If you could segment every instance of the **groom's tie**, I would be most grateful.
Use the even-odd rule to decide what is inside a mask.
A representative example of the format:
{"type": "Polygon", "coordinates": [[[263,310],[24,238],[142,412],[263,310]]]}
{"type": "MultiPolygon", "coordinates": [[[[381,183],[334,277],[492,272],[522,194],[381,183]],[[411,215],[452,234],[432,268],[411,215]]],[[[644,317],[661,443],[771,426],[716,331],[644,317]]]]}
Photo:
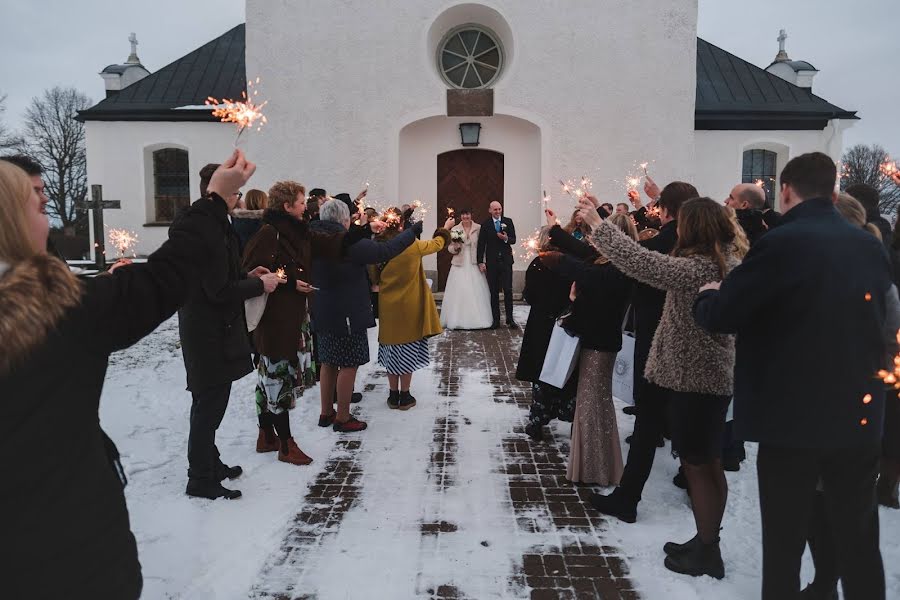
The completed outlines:
{"type": "Polygon", "coordinates": [[[499,220],[495,220],[494,223],[496,232],[499,233],[500,233],[501,227],[500,222],[499,220]]]}

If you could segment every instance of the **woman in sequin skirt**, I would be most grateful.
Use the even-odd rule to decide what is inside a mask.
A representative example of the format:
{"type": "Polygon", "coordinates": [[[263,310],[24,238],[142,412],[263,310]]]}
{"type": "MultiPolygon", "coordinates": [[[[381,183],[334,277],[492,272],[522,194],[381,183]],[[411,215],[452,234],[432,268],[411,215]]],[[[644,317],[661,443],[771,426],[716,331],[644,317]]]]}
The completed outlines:
{"type": "MultiPolygon", "coordinates": [[[[623,463],[612,393],[613,366],[622,344],[621,336],[622,326],[631,291],[632,280],[625,276],[602,255],[588,261],[557,253],[549,253],[543,256],[545,264],[565,278],[573,281],[572,292],[573,305],[571,316],[564,321],[566,329],[580,336],[581,342],[576,408],[573,424],[567,477],[570,481],[608,486],[618,484],[623,471],[623,463]]],[[[637,230],[627,215],[614,215],[610,220],[633,239],[637,239],[637,230]]]]}

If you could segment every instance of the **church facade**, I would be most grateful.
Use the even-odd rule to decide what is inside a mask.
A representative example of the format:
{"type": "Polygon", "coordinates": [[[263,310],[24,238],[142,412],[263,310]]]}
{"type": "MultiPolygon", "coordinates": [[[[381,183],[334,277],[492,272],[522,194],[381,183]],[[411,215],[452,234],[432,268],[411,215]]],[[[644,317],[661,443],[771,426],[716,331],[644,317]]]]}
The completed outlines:
{"type": "MultiPolygon", "coordinates": [[[[280,178],[354,195],[368,183],[370,203],[380,208],[419,200],[427,207],[426,230],[442,222],[448,208],[470,207],[482,219],[491,200],[500,200],[522,239],[543,225],[541,196],[546,189],[554,209],[566,220],[574,208],[572,198],[564,194],[558,181],[589,178],[598,197],[613,204],[625,200],[626,179],[642,175],[641,162],[660,185],[676,179],[692,181],[702,194],[723,200],[736,182],[761,180],[775,206],[779,202],[774,178],[790,157],[817,149],[839,159],[843,132],[856,116],[814,95],[808,85],[815,73],[784,55],[766,71],[697,38],[697,0],[671,0],[662,11],[654,0],[591,2],[501,0],[473,3],[449,3],[439,0],[323,3],[308,0],[285,3],[247,0],[246,22],[166,67],[118,90],[79,116],[86,122],[89,184],[103,184],[104,196],[122,200],[122,210],[106,213],[108,226],[132,229],[140,236],[139,253],[151,252],[166,236],[165,226],[176,209],[197,195],[200,168],[227,155],[235,139],[234,125],[215,122],[205,98],[239,98],[249,77],[255,81],[269,123],[259,131],[244,132],[240,144],[260,167],[250,184],[263,190],[280,178]]],[[[434,256],[425,269],[438,270],[434,256]]]]}

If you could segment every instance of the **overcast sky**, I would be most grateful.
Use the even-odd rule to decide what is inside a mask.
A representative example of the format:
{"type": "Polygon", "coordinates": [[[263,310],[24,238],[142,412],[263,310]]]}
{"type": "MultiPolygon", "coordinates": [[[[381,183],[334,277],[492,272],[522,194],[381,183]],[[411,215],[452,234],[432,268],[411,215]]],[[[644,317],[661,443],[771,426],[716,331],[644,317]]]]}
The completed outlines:
{"type": "MultiPolygon", "coordinates": [[[[98,0],[41,0],[37,1],[1,0],[3,18],[0,22],[0,47],[4,57],[0,65],[0,94],[7,94],[5,122],[17,126],[30,99],[53,85],[76,86],[96,102],[105,95],[99,71],[108,64],[124,62],[129,53],[128,34],[136,31],[140,43],[138,53],[144,65],[152,72],[244,21],[244,0],[171,0],[102,2],[98,0]]],[[[844,109],[857,110],[862,120],[845,133],[845,146],[860,143],[879,143],[895,155],[900,155],[900,74],[900,22],[897,11],[898,0],[755,0],[751,2],[731,0],[700,0],[699,36],[759,66],[766,67],[776,55],[778,30],[784,27],[788,31],[787,50],[792,59],[807,60],[820,70],[813,83],[814,92],[844,109]]],[[[301,29],[315,24],[303,23],[301,29]]]]}

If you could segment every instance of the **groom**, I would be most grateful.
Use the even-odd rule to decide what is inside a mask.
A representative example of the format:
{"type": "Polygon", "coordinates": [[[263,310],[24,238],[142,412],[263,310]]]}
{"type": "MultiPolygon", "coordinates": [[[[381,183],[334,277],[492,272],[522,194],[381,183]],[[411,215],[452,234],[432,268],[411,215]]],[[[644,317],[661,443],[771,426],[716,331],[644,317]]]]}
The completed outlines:
{"type": "Polygon", "coordinates": [[[492,217],[481,224],[481,232],[478,239],[477,258],[480,271],[486,273],[490,290],[493,318],[492,329],[497,329],[500,324],[499,291],[503,289],[506,314],[506,322],[510,329],[519,329],[513,317],[512,274],[513,256],[512,247],[516,242],[515,228],[512,220],[502,216],[503,209],[501,204],[495,201],[490,204],[489,211],[492,217]]]}

